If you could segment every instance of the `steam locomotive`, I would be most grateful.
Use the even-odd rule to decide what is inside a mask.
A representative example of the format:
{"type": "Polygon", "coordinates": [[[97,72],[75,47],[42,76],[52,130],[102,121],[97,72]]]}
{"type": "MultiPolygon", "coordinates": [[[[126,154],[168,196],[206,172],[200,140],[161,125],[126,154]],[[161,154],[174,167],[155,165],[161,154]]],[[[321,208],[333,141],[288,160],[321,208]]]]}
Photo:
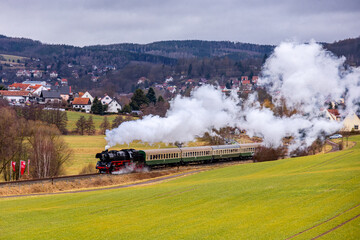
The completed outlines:
{"type": "Polygon", "coordinates": [[[197,163],[214,162],[224,160],[249,159],[254,155],[255,149],[261,144],[257,143],[251,143],[249,144],[223,145],[215,146],[191,147],[142,150],[128,149],[123,149],[119,151],[113,150],[110,151],[106,150],[100,153],[97,153],[95,157],[99,159],[96,166],[100,173],[110,173],[118,171],[131,165],[137,168],[141,168],[145,166],[150,167],[162,165],[181,165],[189,163],[197,163]]]}

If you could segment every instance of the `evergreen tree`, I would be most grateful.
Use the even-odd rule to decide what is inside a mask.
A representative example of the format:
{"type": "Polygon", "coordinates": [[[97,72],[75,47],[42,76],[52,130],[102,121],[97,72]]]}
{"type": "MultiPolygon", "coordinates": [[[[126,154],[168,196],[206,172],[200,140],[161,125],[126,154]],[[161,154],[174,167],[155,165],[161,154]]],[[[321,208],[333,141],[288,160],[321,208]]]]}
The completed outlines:
{"type": "Polygon", "coordinates": [[[127,104],[123,107],[122,112],[125,113],[131,113],[131,109],[130,105],[127,104]]]}
{"type": "Polygon", "coordinates": [[[95,128],[94,121],[93,123],[93,118],[91,115],[86,122],[86,133],[89,135],[94,135],[96,131],[95,128]]]}
{"type": "Polygon", "coordinates": [[[139,110],[141,105],[146,104],[148,104],[148,100],[143,91],[144,90],[138,89],[137,88],[135,92],[131,99],[130,105],[133,110],[139,110]]]}
{"type": "Polygon", "coordinates": [[[149,92],[146,94],[147,99],[148,97],[149,103],[153,103],[156,104],[156,96],[155,92],[153,88],[151,88],[147,91],[149,92]]]}
{"type": "Polygon", "coordinates": [[[160,95],[158,98],[157,102],[159,103],[160,102],[164,102],[165,101],[163,97],[160,95]]]}
{"type": "Polygon", "coordinates": [[[102,135],[103,134],[105,134],[106,130],[109,129],[110,129],[110,122],[109,122],[107,117],[105,116],[103,121],[100,125],[102,135]]]}
{"type": "Polygon", "coordinates": [[[91,107],[91,112],[94,114],[98,114],[103,115],[107,109],[107,105],[103,105],[100,100],[96,97],[95,96],[93,103],[91,107]]]}

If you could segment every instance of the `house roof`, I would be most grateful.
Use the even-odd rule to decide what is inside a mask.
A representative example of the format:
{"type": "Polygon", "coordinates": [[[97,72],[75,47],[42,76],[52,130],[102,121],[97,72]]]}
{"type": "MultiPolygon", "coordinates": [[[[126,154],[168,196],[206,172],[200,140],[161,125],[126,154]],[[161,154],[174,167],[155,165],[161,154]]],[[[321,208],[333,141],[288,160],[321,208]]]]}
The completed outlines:
{"type": "Polygon", "coordinates": [[[23,90],[24,90],[31,84],[16,83],[12,83],[14,84],[9,85],[9,88],[17,88],[23,90]]]}
{"type": "Polygon", "coordinates": [[[61,95],[69,95],[71,92],[71,87],[69,86],[60,86],[56,85],[58,86],[51,86],[51,90],[59,91],[61,95]]]}
{"type": "Polygon", "coordinates": [[[4,90],[0,90],[0,95],[5,96],[25,96],[29,95],[30,92],[28,91],[12,91],[4,90]]]}
{"type": "Polygon", "coordinates": [[[77,97],[76,99],[75,97],[72,103],[74,105],[90,105],[91,103],[90,104],[90,99],[88,98],[83,98],[77,97]]]}
{"type": "Polygon", "coordinates": [[[340,116],[340,115],[337,109],[328,109],[328,112],[336,116],[340,116]]]}
{"type": "Polygon", "coordinates": [[[40,96],[44,98],[56,98],[60,99],[61,98],[60,93],[60,91],[42,91],[40,96]]]}

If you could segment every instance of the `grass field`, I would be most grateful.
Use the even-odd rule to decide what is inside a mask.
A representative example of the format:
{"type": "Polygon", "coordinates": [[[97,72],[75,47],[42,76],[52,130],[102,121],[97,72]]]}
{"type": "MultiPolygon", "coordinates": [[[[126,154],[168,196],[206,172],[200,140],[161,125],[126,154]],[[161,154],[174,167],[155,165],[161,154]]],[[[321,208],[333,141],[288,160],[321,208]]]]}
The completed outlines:
{"type": "MultiPolygon", "coordinates": [[[[67,111],[67,119],[68,117],[67,125],[67,129],[70,131],[74,130],[76,127],[76,123],[80,117],[80,116],[84,116],[87,120],[91,115],[93,118],[94,124],[97,131],[100,131],[100,125],[105,117],[106,116],[103,116],[92,114],[83,113],[81,112],[67,111]]],[[[116,117],[118,115],[105,115],[108,117],[108,121],[112,124],[112,122],[116,117]]]]}
{"type": "Polygon", "coordinates": [[[213,170],[174,180],[147,186],[94,192],[0,199],[0,239],[6,239],[285,239],[303,231],[306,231],[291,239],[311,239],[334,228],[320,239],[360,239],[360,201],[360,135],[350,138],[358,144],[351,149],[332,153],[260,163],[240,165],[213,170]]]}
{"type": "Polygon", "coordinates": [[[0,56],[2,56],[4,60],[5,61],[9,61],[10,59],[10,62],[14,61],[16,62],[18,60],[22,61],[29,58],[25,57],[13,55],[0,54],[0,56]]]}

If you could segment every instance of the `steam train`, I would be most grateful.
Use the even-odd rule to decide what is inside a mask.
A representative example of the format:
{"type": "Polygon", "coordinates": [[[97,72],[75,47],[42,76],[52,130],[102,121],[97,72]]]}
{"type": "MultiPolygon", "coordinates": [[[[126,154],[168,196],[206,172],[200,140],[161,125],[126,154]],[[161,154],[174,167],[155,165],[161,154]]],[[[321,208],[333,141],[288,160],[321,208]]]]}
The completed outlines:
{"type": "Polygon", "coordinates": [[[182,165],[190,163],[199,163],[214,162],[222,160],[236,160],[252,158],[256,148],[261,144],[257,143],[252,143],[248,144],[224,145],[214,146],[192,147],[158,149],[142,150],[128,149],[104,151],[95,155],[99,160],[96,166],[100,173],[110,173],[118,171],[131,165],[137,168],[141,168],[145,166],[150,167],[164,165],[162,166],[171,165],[182,165]]]}

